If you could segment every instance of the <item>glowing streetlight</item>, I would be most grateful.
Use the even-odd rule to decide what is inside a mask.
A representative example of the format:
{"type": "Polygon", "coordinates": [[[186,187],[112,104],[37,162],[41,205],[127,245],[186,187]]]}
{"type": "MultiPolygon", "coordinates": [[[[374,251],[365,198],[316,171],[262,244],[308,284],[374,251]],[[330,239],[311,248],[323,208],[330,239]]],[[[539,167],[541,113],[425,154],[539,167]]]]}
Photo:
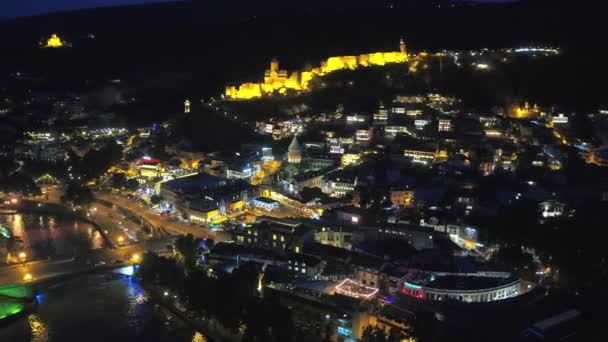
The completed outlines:
{"type": "Polygon", "coordinates": [[[120,236],[119,238],[118,236],[118,243],[122,245],[124,242],[124,237],[120,236]]]}
{"type": "Polygon", "coordinates": [[[141,258],[139,254],[133,254],[131,260],[134,263],[139,263],[141,258]]]}
{"type": "Polygon", "coordinates": [[[18,258],[23,262],[25,262],[27,258],[27,254],[25,252],[21,252],[18,254],[18,258]]]}
{"type": "Polygon", "coordinates": [[[33,280],[33,276],[29,273],[28,273],[23,276],[23,281],[26,282],[31,282],[33,280]]]}

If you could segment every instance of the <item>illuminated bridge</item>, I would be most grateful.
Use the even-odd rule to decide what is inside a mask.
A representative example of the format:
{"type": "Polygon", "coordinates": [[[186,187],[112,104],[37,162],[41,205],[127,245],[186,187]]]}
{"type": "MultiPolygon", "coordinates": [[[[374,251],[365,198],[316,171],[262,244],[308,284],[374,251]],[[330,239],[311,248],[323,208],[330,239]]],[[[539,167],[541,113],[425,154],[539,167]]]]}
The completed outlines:
{"type": "Polygon", "coordinates": [[[20,313],[26,309],[28,305],[30,305],[34,302],[35,296],[34,292],[30,284],[13,284],[0,287],[0,320],[20,313]]]}

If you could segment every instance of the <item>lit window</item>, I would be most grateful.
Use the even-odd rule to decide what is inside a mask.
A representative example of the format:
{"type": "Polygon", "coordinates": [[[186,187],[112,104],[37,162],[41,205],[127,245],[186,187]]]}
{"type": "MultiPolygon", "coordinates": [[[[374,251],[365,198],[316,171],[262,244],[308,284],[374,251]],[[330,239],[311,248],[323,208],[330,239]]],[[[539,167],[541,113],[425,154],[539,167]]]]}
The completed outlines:
{"type": "Polygon", "coordinates": [[[273,240],[277,240],[277,235],[275,234],[273,234],[273,240]]]}

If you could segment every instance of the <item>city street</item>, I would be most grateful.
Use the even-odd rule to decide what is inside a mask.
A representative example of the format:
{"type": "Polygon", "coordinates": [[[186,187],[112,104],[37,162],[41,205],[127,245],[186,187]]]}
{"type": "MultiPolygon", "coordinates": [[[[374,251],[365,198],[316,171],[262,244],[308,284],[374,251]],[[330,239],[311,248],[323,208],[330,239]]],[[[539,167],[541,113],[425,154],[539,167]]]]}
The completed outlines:
{"type": "Polygon", "coordinates": [[[101,193],[99,192],[94,195],[100,199],[112,203],[117,206],[124,208],[142,217],[156,227],[161,227],[166,230],[176,234],[191,234],[195,237],[202,238],[213,238],[216,242],[229,241],[231,238],[229,234],[222,232],[212,232],[209,228],[198,225],[177,221],[173,219],[161,216],[151,212],[148,208],[139,206],[135,201],[115,195],[107,193],[101,193]]]}

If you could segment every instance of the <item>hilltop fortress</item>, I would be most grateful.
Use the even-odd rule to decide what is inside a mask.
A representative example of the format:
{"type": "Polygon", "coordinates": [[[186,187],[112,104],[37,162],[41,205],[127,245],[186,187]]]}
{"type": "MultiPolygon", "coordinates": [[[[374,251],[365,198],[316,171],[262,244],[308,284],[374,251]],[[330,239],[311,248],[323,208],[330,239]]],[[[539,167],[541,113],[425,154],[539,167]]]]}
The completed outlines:
{"type": "Polygon", "coordinates": [[[308,71],[295,71],[290,74],[287,70],[280,70],[278,60],[273,59],[270,64],[270,69],[265,71],[264,79],[264,83],[244,83],[239,86],[226,86],[225,95],[228,99],[251,99],[271,95],[275,93],[284,94],[289,90],[300,91],[308,90],[310,81],[317,76],[322,76],[338,70],[352,70],[364,67],[373,66],[381,66],[393,63],[404,63],[408,61],[408,56],[405,42],[401,40],[399,45],[400,49],[396,52],[379,52],[364,54],[357,56],[339,56],[331,57],[321,62],[320,66],[308,71]]]}

